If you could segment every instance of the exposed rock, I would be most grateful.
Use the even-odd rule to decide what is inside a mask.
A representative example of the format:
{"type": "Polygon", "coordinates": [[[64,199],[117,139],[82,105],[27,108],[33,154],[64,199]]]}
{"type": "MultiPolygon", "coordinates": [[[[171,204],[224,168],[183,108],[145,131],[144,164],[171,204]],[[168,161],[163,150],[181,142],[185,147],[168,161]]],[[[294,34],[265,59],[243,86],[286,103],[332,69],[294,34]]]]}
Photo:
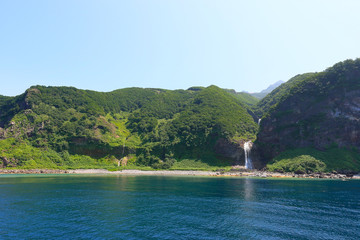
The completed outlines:
{"type": "Polygon", "coordinates": [[[343,174],[327,173],[296,174],[292,173],[282,173],[262,171],[254,170],[240,169],[234,170],[227,172],[223,169],[219,169],[216,171],[162,171],[148,171],[132,170],[114,171],[110,171],[103,169],[85,169],[69,170],[47,169],[0,169],[0,174],[66,174],[70,173],[83,174],[112,174],[133,175],[186,175],[197,176],[220,176],[243,177],[273,178],[318,178],[339,179],[343,180],[354,179],[360,179],[360,174],[349,177],[343,174]]]}
{"type": "Polygon", "coordinates": [[[256,142],[258,153],[264,165],[271,159],[283,151],[292,148],[312,147],[321,150],[325,149],[332,145],[343,147],[351,146],[360,149],[360,88],[358,83],[360,79],[360,59],[353,62],[340,63],[331,68],[323,74],[297,85],[289,89],[289,93],[283,97],[273,110],[261,121],[260,131],[256,142]]]}
{"type": "Polygon", "coordinates": [[[52,169],[0,169],[0,174],[59,174],[68,173],[70,172],[66,170],[52,169]]]}
{"type": "Polygon", "coordinates": [[[19,161],[17,159],[4,157],[5,156],[0,156],[0,168],[12,167],[16,167],[19,161]]]}
{"type": "Polygon", "coordinates": [[[236,143],[229,142],[227,139],[221,138],[216,142],[214,149],[215,147],[215,153],[226,158],[229,158],[233,160],[234,165],[245,165],[245,157],[243,147],[243,143],[240,142],[236,143]]]}
{"type": "MultiPolygon", "coordinates": [[[[215,147],[215,153],[219,155],[226,158],[232,159],[234,167],[235,166],[245,166],[245,158],[244,147],[245,141],[243,140],[236,142],[231,142],[226,139],[221,138],[216,142],[215,147]]],[[[259,158],[257,155],[256,151],[251,150],[251,154],[250,156],[252,160],[253,167],[257,169],[261,168],[263,163],[259,162],[259,158]]],[[[252,143],[251,142],[251,146],[254,150],[257,147],[252,143]]]]}
{"type": "Polygon", "coordinates": [[[128,157],[123,157],[120,161],[121,166],[126,166],[128,161],[128,157]]]}
{"type": "Polygon", "coordinates": [[[358,175],[355,175],[351,178],[356,179],[360,179],[360,174],[356,174],[358,175]]]}

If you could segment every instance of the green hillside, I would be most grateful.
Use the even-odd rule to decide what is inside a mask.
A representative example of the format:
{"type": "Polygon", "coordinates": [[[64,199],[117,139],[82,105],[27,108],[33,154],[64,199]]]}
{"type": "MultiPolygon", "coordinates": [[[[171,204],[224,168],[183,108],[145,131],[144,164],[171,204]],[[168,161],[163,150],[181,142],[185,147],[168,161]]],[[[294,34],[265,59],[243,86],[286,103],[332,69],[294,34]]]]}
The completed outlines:
{"type": "Polygon", "coordinates": [[[225,166],[233,164],[233,160],[215,153],[214,146],[219,139],[226,139],[228,143],[244,140],[255,139],[258,126],[254,121],[248,106],[248,102],[242,100],[215,86],[204,88],[191,88],[187,90],[175,90],[132,88],[116,90],[108,93],[82,90],[71,87],[54,87],[34,86],[18,97],[0,97],[0,166],[5,167],[44,168],[115,167],[119,164],[130,166],[150,166],[154,168],[169,168],[173,166],[184,166],[177,163],[187,159],[184,163],[193,164],[198,161],[200,166],[225,166]]]}
{"type": "MultiPolygon", "coordinates": [[[[290,81],[283,84],[262,100],[258,105],[258,113],[262,113],[263,117],[256,143],[259,155],[264,164],[270,161],[282,153],[296,153],[298,149],[314,149],[308,153],[301,151],[301,155],[310,155],[315,159],[322,160],[327,166],[327,170],[359,170],[359,157],[349,157],[359,154],[360,144],[360,59],[339,62],[321,73],[311,73],[297,76],[290,81]],[[327,157],[333,153],[339,153],[331,158],[327,157]]],[[[287,159],[286,157],[280,157],[276,160],[287,159]]]]}
{"type": "Polygon", "coordinates": [[[223,168],[244,163],[244,143],[250,140],[254,142],[252,153],[253,164],[258,168],[265,167],[271,170],[304,172],[315,171],[359,171],[360,125],[360,59],[341,62],[320,73],[308,73],[296,76],[279,86],[260,101],[248,93],[238,93],[233,90],[219,88],[215,86],[203,87],[192,87],[186,90],[170,90],[151,88],[129,88],[106,92],[82,90],[71,87],[55,87],[33,86],[24,93],[15,97],[0,96],[0,167],[39,168],[112,168],[200,169],[223,168]],[[261,118],[260,126],[256,123],[261,118]]]}
{"type": "Polygon", "coordinates": [[[278,103],[287,97],[290,93],[292,88],[297,84],[310,77],[315,75],[315,73],[306,73],[304,74],[300,74],[295,76],[286,82],[281,84],[281,85],[266,95],[257,103],[255,112],[259,117],[263,117],[262,116],[273,108],[275,108],[278,103]]]}
{"type": "Polygon", "coordinates": [[[259,99],[254,96],[251,95],[251,94],[244,92],[236,92],[235,90],[229,89],[224,89],[230,94],[241,102],[246,104],[248,107],[252,107],[256,105],[259,101],[259,99]]]}

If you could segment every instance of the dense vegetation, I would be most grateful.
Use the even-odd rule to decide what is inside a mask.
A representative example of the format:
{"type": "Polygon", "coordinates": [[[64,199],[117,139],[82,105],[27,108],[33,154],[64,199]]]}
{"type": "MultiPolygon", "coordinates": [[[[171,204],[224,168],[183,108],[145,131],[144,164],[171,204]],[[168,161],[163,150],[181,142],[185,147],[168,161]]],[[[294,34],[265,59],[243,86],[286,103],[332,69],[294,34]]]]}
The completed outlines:
{"type": "Polygon", "coordinates": [[[298,75],[278,87],[261,100],[247,93],[211,86],[207,87],[192,87],[186,90],[175,90],[132,88],[121,89],[106,93],[76,89],[72,87],[53,87],[35,86],[28,89],[25,93],[15,97],[0,96],[0,167],[43,168],[112,168],[198,169],[227,168],[234,164],[239,164],[239,158],[243,158],[242,144],[246,141],[255,141],[252,159],[257,167],[266,167],[274,171],[310,172],[323,171],[360,171],[360,94],[360,59],[341,62],[323,72],[298,75]],[[261,119],[260,130],[257,123],[261,119]]]}
{"type": "Polygon", "coordinates": [[[264,117],[263,115],[276,108],[277,104],[284,99],[290,94],[292,90],[291,89],[296,86],[299,82],[301,82],[310,77],[315,75],[315,73],[306,73],[304,74],[300,74],[295,76],[272,91],[259,101],[257,105],[256,106],[256,111],[255,109],[256,114],[260,117],[264,117]]]}
{"type": "Polygon", "coordinates": [[[301,148],[289,150],[283,152],[275,158],[266,167],[271,171],[290,172],[294,172],[298,170],[304,172],[320,172],[325,171],[329,172],[334,171],[342,172],[350,170],[357,172],[360,172],[360,156],[358,150],[354,148],[350,149],[334,147],[332,147],[325,150],[319,150],[312,148],[301,148]]]}
{"type": "Polygon", "coordinates": [[[211,86],[206,88],[194,87],[187,90],[174,90],[131,88],[118,90],[107,93],[82,90],[70,87],[54,87],[34,86],[21,95],[13,98],[0,96],[0,156],[3,167],[46,168],[115,167],[119,165],[148,166],[155,168],[186,168],[186,164],[199,168],[232,165],[232,160],[216,155],[214,149],[215,142],[221,138],[232,142],[240,140],[254,140],[258,127],[251,115],[250,104],[251,96],[243,100],[215,86],[211,86]]]}
{"type": "Polygon", "coordinates": [[[283,159],[276,161],[272,164],[268,164],[267,167],[270,171],[277,172],[293,172],[299,174],[318,172],[322,172],[326,169],[326,164],[323,162],[314,158],[314,157],[307,155],[300,155],[293,158],[283,159]]]}
{"type": "Polygon", "coordinates": [[[231,89],[225,89],[225,90],[241,102],[245,103],[247,106],[248,107],[252,108],[253,107],[259,102],[259,99],[248,93],[244,92],[236,92],[235,90],[231,89]]]}
{"type": "MultiPolygon", "coordinates": [[[[280,86],[258,103],[256,113],[263,116],[256,144],[260,157],[264,163],[286,152],[298,153],[289,158],[283,158],[296,162],[301,155],[310,155],[326,164],[326,170],[347,170],[360,171],[359,167],[360,163],[359,155],[360,143],[359,133],[360,125],[360,101],[359,97],[360,91],[360,59],[355,59],[338,63],[322,72],[299,75],[280,86]],[[296,149],[307,149],[302,151],[296,149]]],[[[289,170],[287,165],[290,161],[284,160],[267,167],[281,166],[289,170]]]]}

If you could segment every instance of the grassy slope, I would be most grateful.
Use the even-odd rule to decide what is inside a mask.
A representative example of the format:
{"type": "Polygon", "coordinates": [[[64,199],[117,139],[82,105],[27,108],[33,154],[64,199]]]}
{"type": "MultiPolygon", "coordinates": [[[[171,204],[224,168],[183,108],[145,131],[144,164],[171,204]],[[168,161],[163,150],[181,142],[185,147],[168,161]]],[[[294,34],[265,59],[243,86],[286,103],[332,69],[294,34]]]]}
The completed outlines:
{"type": "Polygon", "coordinates": [[[311,148],[302,148],[291,150],[286,151],[277,156],[273,161],[268,164],[268,168],[275,164],[280,162],[280,166],[282,160],[285,165],[285,160],[291,160],[303,155],[308,155],[316,159],[321,161],[327,165],[325,171],[331,172],[332,171],[340,171],[349,170],[353,171],[358,172],[360,171],[360,155],[359,151],[355,149],[351,149],[339,148],[334,147],[323,151],[318,150],[311,148]]]}
{"type": "Polygon", "coordinates": [[[248,93],[244,92],[236,92],[235,90],[229,89],[224,89],[225,91],[229,93],[238,100],[242,103],[243,103],[248,107],[252,107],[256,105],[260,100],[257,98],[248,93]]]}
{"type": "Polygon", "coordinates": [[[250,95],[258,99],[259,101],[265,97],[270,93],[268,92],[261,92],[257,93],[253,93],[250,95]]]}
{"type": "Polygon", "coordinates": [[[6,139],[0,141],[0,157],[12,158],[13,163],[26,168],[36,168],[93,167],[106,166],[113,168],[121,157],[129,156],[133,159],[127,163],[135,165],[136,158],[131,157],[142,152],[154,154],[155,163],[161,163],[171,151],[178,152],[191,149],[190,154],[182,157],[198,160],[189,160],[173,165],[178,168],[184,168],[187,162],[190,168],[203,168],[204,166],[229,164],[213,155],[212,145],[218,137],[239,137],[254,138],[257,130],[257,126],[247,111],[244,103],[219,88],[214,86],[192,90],[180,90],[172,91],[160,89],[148,89],[134,88],[122,89],[107,93],[81,90],[70,87],[52,87],[36,86],[31,88],[23,95],[13,98],[0,98],[1,108],[5,131],[3,135],[6,139]]]}
{"type": "Polygon", "coordinates": [[[242,102],[248,105],[248,106],[252,106],[256,105],[259,101],[260,100],[255,97],[249,94],[244,92],[239,92],[241,93],[237,93],[233,95],[236,98],[241,102],[242,102]]]}

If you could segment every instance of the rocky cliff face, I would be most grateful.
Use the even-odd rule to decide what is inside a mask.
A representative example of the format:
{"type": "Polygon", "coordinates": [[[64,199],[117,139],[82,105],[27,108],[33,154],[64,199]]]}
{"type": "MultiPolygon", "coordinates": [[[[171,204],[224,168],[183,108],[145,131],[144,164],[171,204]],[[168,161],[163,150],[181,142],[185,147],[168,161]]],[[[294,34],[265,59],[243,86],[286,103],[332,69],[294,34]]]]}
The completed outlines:
{"type": "Polygon", "coordinates": [[[262,121],[256,144],[257,148],[257,152],[263,164],[265,163],[283,151],[291,148],[308,147],[313,147],[321,150],[331,146],[348,147],[354,147],[360,149],[360,60],[353,61],[349,60],[338,64],[321,73],[316,74],[292,87],[288,91],[273,108],[262,121]]]}
{"type": "MultiPolygon", "coordinates": [[[[230,142],[229,140],[222,138],[220,138],[216,143],[214,147],[215,153],[221,157],[231,159],[233,165],[244,166],[245,166],[245,156],[244,147],[245,141],[243,140],[236,142],[230,142]]],[[[263,164],[262,163],[262,162],[258,160],[260,159],[257,155],[256,146],[252,144],[251,143],[252,150],[250,154],[250,158],[252,159],[252,164],[255,169],[257,169],[261,168],[263,164]]]]}

